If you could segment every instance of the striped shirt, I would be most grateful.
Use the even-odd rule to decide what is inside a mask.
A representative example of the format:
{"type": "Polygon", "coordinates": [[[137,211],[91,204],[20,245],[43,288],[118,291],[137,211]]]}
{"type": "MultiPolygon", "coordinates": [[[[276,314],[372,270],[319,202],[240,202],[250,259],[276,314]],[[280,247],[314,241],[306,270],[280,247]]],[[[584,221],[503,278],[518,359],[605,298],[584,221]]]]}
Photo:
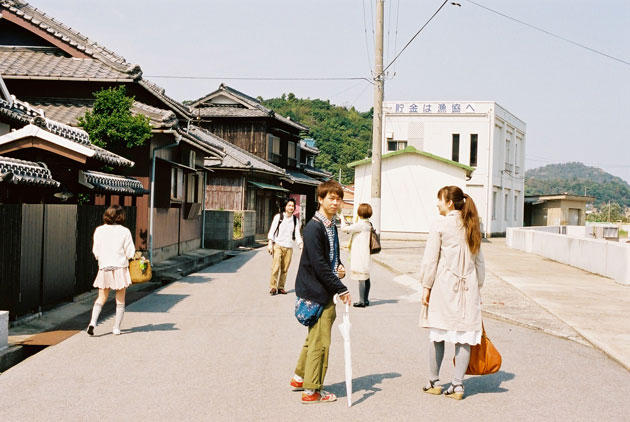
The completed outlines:
{"type": "Polygon", "coordinates": [[[328,218],[318,211],[315,213],[315,217],[321,221],[324,224],[329,244],[329,260],[330,260],[333,273],[338,276],[337,269],[339,265],[339,250],[338,246],[339,244],[337,234],[335,228],[333,224],[328,218]]]}

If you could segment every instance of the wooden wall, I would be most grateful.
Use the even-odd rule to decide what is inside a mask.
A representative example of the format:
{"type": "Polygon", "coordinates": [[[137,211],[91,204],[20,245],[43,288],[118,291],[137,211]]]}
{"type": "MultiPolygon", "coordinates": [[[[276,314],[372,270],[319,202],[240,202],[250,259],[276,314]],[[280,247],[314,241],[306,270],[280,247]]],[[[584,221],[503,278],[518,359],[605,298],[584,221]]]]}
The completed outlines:
{"type": "Polygon", "coordinates": [[[206,203],[205,208],[211,210],[242,210],[243,192],[242,186],[243,178],[239,175],[220,175],[210,174],[207,179],[206,194],[206,203]]]}
{"type": "Polygon", "coordinates": [[[202,122],[201,126],[207,129],[221,138],[265,160],[267,159],[267,141],[266,137],[267,131],[266,122],[261,120],[233,119],[221,118],[211,122],[202,122]]]}

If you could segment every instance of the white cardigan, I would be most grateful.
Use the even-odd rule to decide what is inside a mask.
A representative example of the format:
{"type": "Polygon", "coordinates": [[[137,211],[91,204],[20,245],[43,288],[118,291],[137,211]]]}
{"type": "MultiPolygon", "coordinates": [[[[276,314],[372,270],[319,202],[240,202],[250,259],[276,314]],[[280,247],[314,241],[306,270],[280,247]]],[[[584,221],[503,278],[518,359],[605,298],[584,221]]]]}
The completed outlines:
{"type": "Polygon", "coordinates": [[[99,269],[110,267],[128,267],[128,260],[134,257],[135,249],[130,230],[124,226],[115,224],[111,225],[105,224],[96,228],[93,237],[93,253],[99,264],[99,269]]]}
{"type": "Polygon", "coordinates": [[[344,217],[341,217],[341,230],[352,235],[350,249],[350,266],[351,268],[350,275],[353,280],[363,281],[370,278],[371,257],[369,248],[370,244],[370,239],[371,225],[368,219],[359,219],[359,221],[351,225],[347,224],[344,217]]]}

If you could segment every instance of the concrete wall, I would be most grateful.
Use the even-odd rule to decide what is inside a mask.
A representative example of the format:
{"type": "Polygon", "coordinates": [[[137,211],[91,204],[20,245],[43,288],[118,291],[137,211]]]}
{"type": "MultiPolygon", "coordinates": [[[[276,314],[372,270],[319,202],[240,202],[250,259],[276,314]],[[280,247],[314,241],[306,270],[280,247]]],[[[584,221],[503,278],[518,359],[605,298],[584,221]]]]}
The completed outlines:
{"type": "Polygon", "coordinates": [[[535,254],[594,273],[609,277],[621,284],[630,285],[630,245],[620,243],[562,234],[558,234],[559,227],[529,227],[525,228],[508,228],[506,244],[511,248],[535,254]]]}
{"type": "Polygon", "coordinates": [[[0,351],[8,347],[8,323],[9,311],[0,311],[0,351]]]}
{"type": "Polygon", "coordinates": [[[222,210],[206,210],[205,241],[205,247],[211,249],[218,249],[229,250],[234,249],[240,246],[249,246],[253,245],[255,241],[256,219],[256,212],[249,210],[242,211],[222,210]],[[243,214],[242,223],[243,237],[239,239],[234,239],[234,219],[236,211],[243,214]]]}

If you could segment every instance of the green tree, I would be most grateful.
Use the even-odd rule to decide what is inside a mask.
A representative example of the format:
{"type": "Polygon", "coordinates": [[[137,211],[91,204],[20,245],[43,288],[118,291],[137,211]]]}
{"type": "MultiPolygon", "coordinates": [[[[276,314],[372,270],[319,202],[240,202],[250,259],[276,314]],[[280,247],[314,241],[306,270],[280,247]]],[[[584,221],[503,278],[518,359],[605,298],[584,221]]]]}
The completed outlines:
{"type": "Polygon", "coordinates": [[[618,221],[627,222],[627,219],[623,212],[621,207],[618,203],[612,202],[609,204],[602,205],[599,210],[599,212],[590,213],[587,217],[587,221],[600,222],[616,222],[618,221]]]}
{"type": "Polygon", "coordinates": [[[119,87],[103,89],[93,94],[95,99],[92,109],[87,111],[78,121],[80,126],[89,134],[91,142],[98,146],[120,152],[123,147],[131,148],[143,145],[151,136],[151,128],[148,117],[141,115],[132,115],[131,110],[135,97],[126,96],[126,90],[124,86],[119,87]]]}

